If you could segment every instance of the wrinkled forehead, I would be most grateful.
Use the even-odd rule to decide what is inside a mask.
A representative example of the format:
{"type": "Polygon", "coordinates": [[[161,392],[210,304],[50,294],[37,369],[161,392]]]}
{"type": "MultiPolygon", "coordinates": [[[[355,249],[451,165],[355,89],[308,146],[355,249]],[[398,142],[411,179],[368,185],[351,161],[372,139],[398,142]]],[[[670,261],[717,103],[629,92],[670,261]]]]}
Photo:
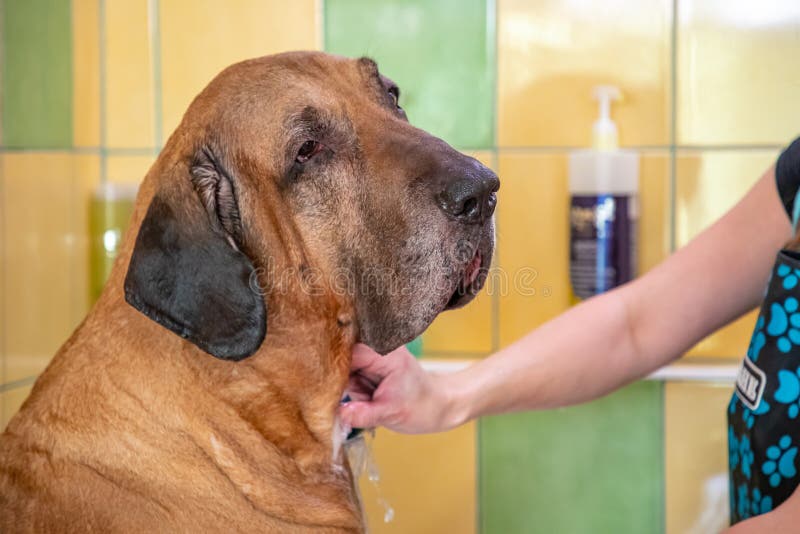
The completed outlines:
{"type": "Polygon", "coordinates": [[[348,107],[354,110],[361,110],[366,102],[379,103],[384,95],[386,87],[394,85],[389,79],[380,73],[377,63],[369,58],[352,59],[335,56],[321,55],[323,56],[313,56],[314,60],[300,63],[295,69],[289,66],[290,71],[282,89],[290,100],[301,101],[304,108],[310,105],[333,112],[343,113],[348,107]]]}
{"type": "Polygon", "coordinates": [[[289,96],[300,93],[315,94],[335,93],[339,97],[380,90],[387,79],[380,72],[376,61],[366,57],[355,59],[315,52],[283,53],[238,64],[223,72],[221,76],[228,74],[232,85],[238,86],[246,91],[258,88],[263,92],[275,93],[273,97],[282,94],[289,96]]]}
{"type": "Polygon", "coordinates": [[[391,81],[380,73],[376,62],[369,58],[354,59],[315,52],[295,52],[260,58],[240,63],[226,69],[211,83],[198,100],[204,101],[206,110],[216,108],[216,117],[224,122],[235,121],[273,123],[277,126],[287,126],[287,121],[306,122],[311,118],[309,107],[332,114],[343,116],[362,108],[366,101],[375,102],[381,99],[386,87],[394,85],[391,81]]]}

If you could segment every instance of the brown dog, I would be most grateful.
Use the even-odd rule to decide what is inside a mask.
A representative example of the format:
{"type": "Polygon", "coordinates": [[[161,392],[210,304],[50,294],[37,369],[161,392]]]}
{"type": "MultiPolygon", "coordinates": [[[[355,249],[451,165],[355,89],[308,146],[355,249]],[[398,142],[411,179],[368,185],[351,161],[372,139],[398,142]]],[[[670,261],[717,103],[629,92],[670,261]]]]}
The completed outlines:
{"type": "Polygon", "coordinates": [[[197,97],[142,184],[125,244],[101,299],[37,381],[30,396],[0,439],[0,532],[172,531],[361,532],[364,522],[334,417],[347,381],[352,344],[359,340],[384,353],[418,336],[440,311],[467,303],[483,284],[493,249],[493,214],[498,179],[489,169],[408,123],[397,102],[398,90],[369,59],[350,60],[319,53],[290,53],[247,61],[226,69],[197,97]]]}

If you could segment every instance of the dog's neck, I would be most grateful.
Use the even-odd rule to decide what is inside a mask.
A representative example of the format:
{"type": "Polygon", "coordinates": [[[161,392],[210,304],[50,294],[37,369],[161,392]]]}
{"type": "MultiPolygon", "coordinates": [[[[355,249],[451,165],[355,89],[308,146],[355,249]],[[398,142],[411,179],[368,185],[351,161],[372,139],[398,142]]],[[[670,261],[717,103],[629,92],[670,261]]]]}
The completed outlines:
{"type": "Polygon", "coordinates": [[[154,417],[163,417],[165,429],[179,421],[181,429],[256,507],[272,515],[280,516],[274,491],[296,492],[295,505],[307,515],[309,523],[351,525],[357,531],[362,520],[353,480],[343,450],[337,450],[336,411],[348,377],[354,329],[337,299],[302,299],[289,303],[278,298],[270,300],[271,312],[268,334],[257,354],[238,362],[222,361],[208,354],[145,317],[125,302],[120,291],[109,290],[104,294],[82,328],[104,330],[116,345],[108,348],[107,357],[114,358],[113,352],[137,355],[134,361],[114,363],[127,369],[126,374],[114,373],[126,391],[141,391],[142,385],[147,384],[149,398],[142,396],[140,404],[151,409],[154,417]],[[165,402],[157,406],[147,406],[154,398],[165,402]],[[182,377],[183,383],[171,383],[175,376],[182,377]],[[118,330],[107,329],[107,324],[119,325],[118,330]]]}
{"type": "Polygon", "coordinates": [[[212,361],[205,353],[190,363],[216,387],[219,398],[236,409],[237,413],[265,438],[288,456],[292,457],[301,468],[320,469],[343,461],[334,455],[337,441],[335,420],[336,410],[347,382],[352,344],[352,327],[340,325],[333,315],[324,309],[329,303],[318,302],[315,307],[307,307],[301,302],[290,305],[283,303],[270,315],[267,337],[257,353],[238,363],[212,361]]]}

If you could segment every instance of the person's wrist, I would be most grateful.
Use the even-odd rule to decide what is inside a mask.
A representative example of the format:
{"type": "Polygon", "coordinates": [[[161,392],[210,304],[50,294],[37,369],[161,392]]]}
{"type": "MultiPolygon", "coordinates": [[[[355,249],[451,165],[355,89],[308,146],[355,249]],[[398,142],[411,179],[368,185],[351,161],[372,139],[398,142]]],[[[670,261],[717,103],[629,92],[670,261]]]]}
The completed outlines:
{"type": "Polygon", "coordinates": [[[441,407],[440,424],[441,430],[448,430],[459,426],[467,422],[471,418],[470,411],[470,405],[466,393],[466,389],[460,373],[449,373],[437,375],[441,407]]]}

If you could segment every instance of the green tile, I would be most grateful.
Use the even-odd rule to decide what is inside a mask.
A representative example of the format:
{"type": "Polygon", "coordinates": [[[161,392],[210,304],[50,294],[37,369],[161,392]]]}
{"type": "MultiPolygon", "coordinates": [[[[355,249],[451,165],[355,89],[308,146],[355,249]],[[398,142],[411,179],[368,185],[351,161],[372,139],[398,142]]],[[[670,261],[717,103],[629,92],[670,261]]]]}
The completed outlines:
{"type": "Polygon", "coordinates": [[[494,144],[494,122],[493,100],[495,77],[494,1],[488,0],[382,0],[326,0],[325,5],[325,46],[327,51],[353,57],[368,56],[377,60],[382,72],[397,82],[401,88],[401,105],[405,108],[412,123],[463,149],[489,148],[494,144]]]}
{"type": "Polygon", "coordinates": [[[644,381],[632,385],[606,398],[581,406],[559,410],[494,417],[482,420],[479,427],[480,513],[483,534],[509,534],[538,532],[566,534],[637,533],[663,532],[663,499],[662,386],[660,382],[644,381]]]}
{"type": "Polygon", "coordinates": [[[2,26],[4,58],[3,87],[3,145],[16,147],[70,147],[72,143],[72,70],[71,2],[63,0],[5,0],[2,4],[2,26]]]}

